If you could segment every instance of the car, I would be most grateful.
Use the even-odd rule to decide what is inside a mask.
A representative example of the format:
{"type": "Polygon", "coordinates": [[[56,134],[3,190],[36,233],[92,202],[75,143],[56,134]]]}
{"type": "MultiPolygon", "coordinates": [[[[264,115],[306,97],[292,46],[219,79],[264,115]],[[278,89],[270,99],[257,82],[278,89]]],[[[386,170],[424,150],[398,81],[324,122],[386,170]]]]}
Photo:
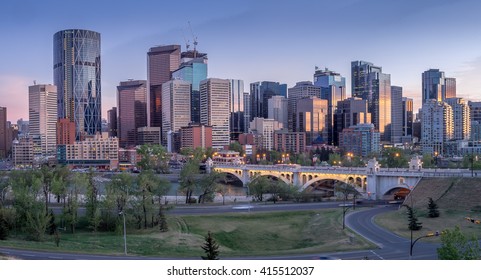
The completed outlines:
{"type": "Polygon", "coordinates": [[[250,205],[235,205],[237,206],[233,206],[232,209],[237,210],[246,210],[254,208],[254,206],[250,205]]]}
{"type": "Polygon", "coordinates": [[[326,255],[322,255],[317,257],[314,259],[323,260],[340,260],[342,259],[335,257],[326,255]]]}

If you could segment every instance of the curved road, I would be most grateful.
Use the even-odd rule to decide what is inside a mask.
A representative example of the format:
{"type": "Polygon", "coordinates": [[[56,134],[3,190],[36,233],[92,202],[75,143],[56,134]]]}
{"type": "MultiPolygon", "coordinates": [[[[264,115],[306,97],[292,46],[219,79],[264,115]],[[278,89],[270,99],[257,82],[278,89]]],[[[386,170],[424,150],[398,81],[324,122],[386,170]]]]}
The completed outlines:
{"type": "MultiPolygon", "coordinates": [[[[350,213],[346,216],[346,225],[352,230],[378,246],[378,249],[370,250],[346,252],[336,252],[327,255],[341,259],[387,259],[396,260],[409,259],[410,240],[398,236],[376,225],[373,221],[375,216],[384,212],[397,210],[398,206],[374,205],[374,208],[350,213]]],[[[234,206],[193,207],[188,206],[175,208],[170,212],[175,215],[216,214],[230,212],[251,212],[298,210],[313,210],[321,208],[333,208],[338,207],[339,202],[329,202],[327,203],[291,204],[264,205],[258,204],[242,204],[242,207],[234,206]]],[[[161,260],[170,258],[153,258],[134,256],[124,256],[80,254],[70,253],[44,252],[4,248],[0,248],[0,253],[20,259],[33,259],[37,260],[41,259],[88,260],[146,259],[154,259],[161,260]]],[[[436,248],[440,245],[418,242],[414,248],[412,259],[437,259],[436,248]]],[[[312,259],[322,255],[326,255],[325,252],[320,254],[275,256],[263,257],[246,257],[241,259],[312,259]]],[[[414,239],[418,236],[415,234],[414,239]]]]}

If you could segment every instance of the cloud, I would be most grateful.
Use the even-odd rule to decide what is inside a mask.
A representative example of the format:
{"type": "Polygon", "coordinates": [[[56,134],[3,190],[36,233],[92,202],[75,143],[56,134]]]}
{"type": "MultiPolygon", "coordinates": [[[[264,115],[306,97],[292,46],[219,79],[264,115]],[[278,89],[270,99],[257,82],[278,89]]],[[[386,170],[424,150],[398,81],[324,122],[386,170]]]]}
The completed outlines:
{"type": "Polygon", "coordinates": [[[465,98],[472,101],[481,101],[481,81],[479,78],[479,73],[481,73],[481,57],[478,57],[470,61],[465,62],[461,69],[455,72],[456,82],[456,86],[457,96],[465,98]]]}
{"type": "Polygon", "coordinates": [[[29,118],[28,113],[28,86],[33,85],[33,79],[26,77],[22,76],[6,75],[0,75],[0,106],[7,108],[7,119],[15,123],[18,119],[22,118],[25,120],[29,118]]]}

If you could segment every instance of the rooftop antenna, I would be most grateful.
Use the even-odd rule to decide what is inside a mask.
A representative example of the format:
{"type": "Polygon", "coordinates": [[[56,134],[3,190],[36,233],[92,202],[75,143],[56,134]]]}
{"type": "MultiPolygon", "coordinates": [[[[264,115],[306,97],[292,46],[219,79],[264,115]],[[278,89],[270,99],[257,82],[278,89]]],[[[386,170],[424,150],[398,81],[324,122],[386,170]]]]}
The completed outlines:
{"type": "Polygon", "coordinates": [[[194,51],[194,58],[196,58],[196,47],[198,43],[197,38],[194,34],[192,30],[191,24],[189,20],[188,22],[189,28],[193,39],[194,51]]]}
{"type": "Polygon", "coordinates": [[[34,79],[33,84],[36,85],[36,80],[35,81],[34,79]]]}

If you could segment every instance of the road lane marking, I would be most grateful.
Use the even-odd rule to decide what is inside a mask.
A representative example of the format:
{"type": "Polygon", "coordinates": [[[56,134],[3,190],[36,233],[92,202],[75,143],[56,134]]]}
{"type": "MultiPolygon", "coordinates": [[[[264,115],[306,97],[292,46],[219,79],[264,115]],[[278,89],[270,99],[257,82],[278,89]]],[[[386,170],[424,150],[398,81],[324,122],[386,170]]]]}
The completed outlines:
{"type": "Polygon", "coordinates": [[[378,254],[372,250],[369,251],[380,259],[383,260],[385,259],[378,254]]]}

